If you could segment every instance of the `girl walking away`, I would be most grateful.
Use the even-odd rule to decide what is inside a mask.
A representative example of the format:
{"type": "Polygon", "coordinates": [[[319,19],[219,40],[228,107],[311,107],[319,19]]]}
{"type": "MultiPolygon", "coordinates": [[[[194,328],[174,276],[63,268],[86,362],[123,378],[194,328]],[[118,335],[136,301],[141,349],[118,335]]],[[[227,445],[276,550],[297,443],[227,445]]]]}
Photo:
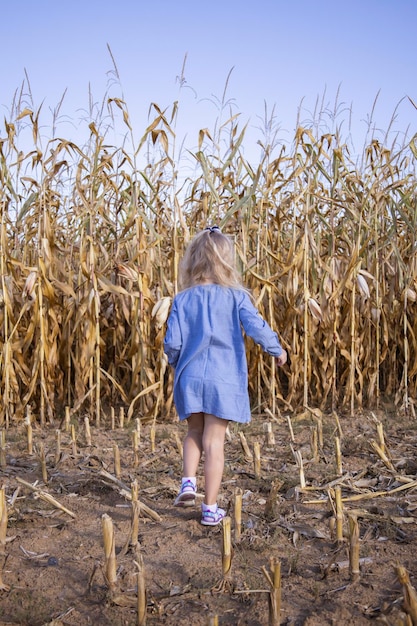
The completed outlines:
{"type": "Polygon", "coordinates": [[[251,420],[248,390],[248,374],[243,331],[262,347],[264,351],[275,357],[279,367],[286,363],[288,357],[276,334],[259,314],[242,282],[235,265],[233,243],[216,225],[198,233],[189,244],[179,268],[179,285],[181,290],[174,299],[167,323],[164,347],[170,365],[174,367],[174,402],[181,421],[187,420],[188,428],[183,447],[183,476],[180,490],[173,505],[181,507],[194,506],[197,491],[196,477],[200,459],[204,451],[205,494],[201,520],[202,525],[215,526],[224,518],[226,512],[217,505],[224,467],[224,443],[228,420],[246,424],[251,420]]]}

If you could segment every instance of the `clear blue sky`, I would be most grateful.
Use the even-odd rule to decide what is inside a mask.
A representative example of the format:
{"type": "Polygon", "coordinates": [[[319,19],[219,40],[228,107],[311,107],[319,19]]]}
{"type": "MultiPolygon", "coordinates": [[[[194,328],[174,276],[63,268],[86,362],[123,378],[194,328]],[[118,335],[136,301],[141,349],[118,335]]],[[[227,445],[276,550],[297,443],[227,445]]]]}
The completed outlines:
{"type": "MultiPolygon", "coordinates": [[[[219,114],[214,102],[221,100],[229,72],[227,99],[233,100],[233,112],[239,113],[242,126],[248,121],[248,152],[260,138],[265,102],[270,113],[275,105],[276,120],[281,127],[280,137],[292,141],[300,105],[300,122],[310,120],[318,99],[320,108],[334,108],[338,92],[340,105],[352,110],[352,139],[359,150],[378,93],[373,125],[385,132],[396,107],[398,117],[393,129],[410,136],[417,131],[417,111],[406,97],[411,97],[417,103],[417,55],[415,45],[417,18],[416,0],[211,0],[204,2],[197,0],[70,0],[66,2],[47,0],[3,0],[0,13],[2,49],[0,92],[1,115],[7,118],[15,90],[22,86],[27,71],[35,107],[43,103],[43,133],[47,136],[50,113],[67,89],[63,105],[57,134],[69,138],[78,132],[66,118],[77,124],[81,109],[88,109],[90,84],[94,101],[102,103],[111,78],[112,62],[106,45],[110,46],[120,74],[121,87],[111,87],[110,95],[124,95],[137,137],[146,129],[149,103],[156,102],[163,110],[179,99],[178,135],[191,147],[197,143],[198,129],[212,126],[219,114]],[[180,91],[178,80],[186,54],[185,85],[180,91]]],[[[349,115],[344,112],[338,120],[344,119],[343,132],[348,133],[349,115]]],[[[5,136],[1,123],[0,136],[5,136]]]]}

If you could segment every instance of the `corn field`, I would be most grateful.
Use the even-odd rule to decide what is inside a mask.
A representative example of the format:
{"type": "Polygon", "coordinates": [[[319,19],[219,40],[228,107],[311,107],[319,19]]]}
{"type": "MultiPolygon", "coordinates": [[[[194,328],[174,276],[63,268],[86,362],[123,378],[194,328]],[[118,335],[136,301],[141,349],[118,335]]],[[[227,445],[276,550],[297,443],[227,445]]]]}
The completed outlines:
{"type": "Polygon", "coordinates": [[[376,407],[386,398],[414,413],[413,403],[417,390],[417,250],[416,180],[417,136],[400,146],[371,139],[360,158],[354,161],[338,132],[324,134],[299,125],[290,148],[265,142],[259,164],[250,163],[244,156],[245,129],[232,114],[213,131],[201,130],[184,176],[175,130],[177,104],[165,111],[152,104],[149,124],[137,141],[125,101],[111,97],[106,104],[113,118],[119,115],[127,131],[120,145],[112,145],[100,119],[88,119],[88,140],[82,147],[57,136],[55,127],[46,143],[40,135],[40,110],[16,105],[5,122],[0,141],[0,265],[0,426],[23,418],[28,410],[41,424],[61,419],[65,408],[86,413],[99,424],[109,407],[126,407],[128,421],[133,415],[151,419],[173,416],[172,375],[163,353],[164,326],[171,299],[175,294],[178,262],[190,237],[201,228],[216,223],[235,239],[238,264],[262,314],[278,333],[292,363],[278,370],[273,359],[248,340],[249,389],[254,412],[289,410],[306,407],[354,412],[362,407],[376,407]],[[21,150],[21,136],[29,147],[21,150]]]}

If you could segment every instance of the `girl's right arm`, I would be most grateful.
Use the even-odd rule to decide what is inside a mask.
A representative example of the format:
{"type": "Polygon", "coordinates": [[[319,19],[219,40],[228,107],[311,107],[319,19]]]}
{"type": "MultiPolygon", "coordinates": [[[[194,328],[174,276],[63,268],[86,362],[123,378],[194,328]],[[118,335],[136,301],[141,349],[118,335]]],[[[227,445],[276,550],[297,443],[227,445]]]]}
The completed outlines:
{"type": "Polygon", "coordinates": [[[174,301],[167,322],[167,329],[164,341],[164,351],[167,356],[169,364],[173,367],[176,367],[180,353],[181,347],[182,346],[181,333],[178,318],[178,313],[175,301],[174,301]]]}

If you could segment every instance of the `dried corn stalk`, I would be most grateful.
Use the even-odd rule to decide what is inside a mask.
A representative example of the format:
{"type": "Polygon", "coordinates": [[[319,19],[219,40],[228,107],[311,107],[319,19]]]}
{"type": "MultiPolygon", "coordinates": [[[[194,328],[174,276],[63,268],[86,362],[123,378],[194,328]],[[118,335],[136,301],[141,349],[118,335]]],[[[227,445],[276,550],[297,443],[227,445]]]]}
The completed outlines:
{"type": "Polygon", "coordinates": [[[146,589],[145,572],[142,555],[138,554],[135,562],[138,570],[137,573],[137,626],[146,626],[147,610],[147,598],[146,589]]]}
{"type": "Polygon", "coordinates": [[[410,617],[412,621],[413,626],[417,626],[417,592],[411,584],[407,570],[401,565],[398,564],[394,567],[399,581],[402,586],[403,592],[403,606],[405,611],[410,617]]]}
{"type": "Polygon", "coordinates": [[[116,443],[114,444],[113,445],[114,467],[114,472],[117,479],[119,479],[121,475],[120,451],[119,447],[116,443]]]}
{"type": "Polygon", "coordinates": [[[84,420],[85,430],[85,434],[86,444],[87,446],[91,446],[92,444],[91,434],[90,423],[88,416],[85,416],[84,420]]]}
{"type": "Polygon", "coordinates": [[[153,453],[155,452],[155,448],[156,430],[156,424],[154,419],[153,421],[150,428],[150,434],[151,452],[153,453]]]}
{"type": "Polygon", "coordinates": [[[242,496],[243,498],[242,490],[236,487],[234,497],[234,538],[236,543],[240,542],[241,537],[242,517],[242,496]]]}
{"type": "Polygon", "coordinates": [[[287,421],[289,429],[290,435],[290,439],[292,443],[295,443],[295,440],[294,433],[290,416],[287,416],[287,421]]]}
{"type": "Polygon", "coordinates": [[[245,460],[248,461],[252,461],[253,459],[253,455],[249,447],[245,436],[243,432],[239,430],[239,435],[242,448],[245,456],[245,460]]]}
{"type": "Polygon", "coordinates": [[[306,487],[306,483],[304,471],[304,467],[302,455],[300,450],[295,450],[291,445],[291,449],[296,463],[299,471],[299,475],[300,485],[301,489],[306,487]]]}
{"type": "Polygon", "coordinates": [[[315,427],[311,429],[311,436],[310,441],[311,441],[310,445],[311,449],[311,460],[316,463],[319,459],[318,444],[318,434],[317,427],[315,427]]]}
{"type": "Polygon", "coordinates": [[[270,569],[269,573],[263,565],[262,570],[265,577],[269,584],[270,589],[268,598],[269,614],[268,626],[279,626],[281,622],[280,618],[281,606],[281,563],[273,558],[270,559],[270,569]]]}
{"type": "Polygon", "coordinates": [[[385,452],[375,440],[371,440],[370,443],[371,446],[376,452],[383,462],[386,467],[391,471],[395,471],[395,469],[391,461],[388,457],[385,452]]]}
{"type": "Polygon", "coordinates": [[[139,464],[139,443],[138,434],[137,430],[133,430],[132,435],[132,443],[134,459],[134,467],[136,468],[139,464]]]}
{"type": "Polygon", "coordinates": [[[3,485],[0,489],[0,553],[4,554],[5,550],[7,531],[8,518],[7,505],[5,493],[5,488],[3,485]]]}
{"type": "Polygon", "coordinates": [[[75,425],[73,424],[71,424],[71,435],[72,453],[74,457],[76,457],[78,453],[77,450],[77,443],[76,436],[75,425]]]}
{"type": "Polygon", "coordinates": [[[265,504],[264,512],[266,519],[271,519],[276,516],[276,512],[278,495],[279,491],[283,484],[283,480],[277,479],[273,481],[273,482],[265,504]]]}
{"type": "Polygon", "coordinates": [[[341,494],[341,489],[340,485],[337,485],[334,490],[335,492],[335,508],[336,530],[336,539],[338,542],[342,542],[344,537],[343,536],[343,521],[344,517],[343,512],[343,506],[341,494]]]}
{"type": "Polygon", "coordinates": [[[352,581],[358,580],[360,575],[359,538],[359,527],[357,517],[353,515],[348,515],[349,525],[349,562],[350,576],[352,581]]]}
{"type": "Polygon", "coordinates": [[[33,492],[42,500],[51,504],[58,509],[61,510],[69,515],[74,518],[77,516],[74,513],[62,505],[54,498],[50,494],[39,488],[18,477],[16,477],[17,482],[21,483],[33,492]]]}
{"type": "Polygon", "coordinates": [[[222,577],[218,583],[212,588],[212,592],[219,593],[230,591],[232,587],[231,576],[231,570],[233,554],[231,536],[231,518],[227,516],[222,519],[222,577]]]}
{"type": "Polygon", "coordinates": [[[271,422],[266,422],[268,423],[264,424],[264,429],[266,433],[266,445],[271,447],[275,446],[275,439],[273,431],[271,422]]]}
{"type": "Polygon", "coordinates": [[[39,458],[41,466],[42,479],[45,485],[47,485],[48,481],[48,477],[46,463],[46,457],[45,450],[43,442],[40,442],[39,447],[39,458]]]}
{"type": "Polygon", "coordinates": [[[140,506],[138,498],[138,484],[136,480],[131,484],[132,506],[131,523],[130,542],[130,546],[134,546],[138,543],[139,524],[139,520],[140,506]]]}
{"type": "Polygon", "coordinates": [[[340,443],[340,439],[339,437],[335,437],[335,450],[336,468],[336,472],[338,476],[343,476],[342,459],[341,448],[340,443]]]}
{"type": "Polygon", "coordinates": [[[177,449],[179,454],[182,459],[183,457],[183,445],[181,440],[177,431],[174,432],[174,437],[177,449]]]}
{"type": "MultiPolygon", "coordinates": [[[[392,229],[392,210],[400,216],[400,224],[413,224],[415,209],[415,177],[406,175],[407,163],[415,159],[415,142],[391,152],[374,141],[364,149],[363,170],[353,172],[347,146],[334,136],[325,151],[322,139],[306,128],[297,128],[293,152],[271,160],[268,145],[257,168],[248,164],[239,148],[244,139],[233,116],[214,133],[205,128],[199,136],[195,175],[179,187],[169,137],[174,136],[177,103],[169,115],[162,115],[155,104],[156,115],[131,155],[99,139],[98,124],[90,124],[92,142],[80,151],[65,139],[39,152],[38,115],[26,116],[24,127],[32,122],[33,144],[24,153],[17,138],[20,126],[7,121],[2,150],[2,178],[9,183],[1,188],[0,298],[3,366],[0,370],[0,426],[14,416],[20,419],[29,401],[39,408],[37,419],[54,416],[54,405],[87,406],[98,425],[101,401],[134,404],[139,400],[141,416],[170,415],[172,404],[172,374],[162,383],[149,380],[156,371],[163,375],[161,340],[171,297],[177,292],[178,263],[192,234],[213,221],[220,222],[225,232],[236,233],[237,254],[248,285],[269,322],[281,331],[294,356],[291,372],[278,371],[273,362],[250,345],[250,391],[260,407],[293,406],[307,405],[307,400],[318,406],[350,406],[352,414],[365,400],[371,405],[379,402],[379,380],[383,380],[399,404],[412,413],[417,390],[417,355],[413,332],[416,301],[416,264],[413,255],[415,234],[412,228],[392,229]],[[136,168],[137,154],[147,144],[150,150],[145,177],[136,168]],[[206,148],[205,141],[221,146],[229,128],[230,141],[223,154],[206,148]],[[34,177],[22,176],[30,169],[34,177]]],[[[133,134],[127,112],[123,107],[123,117],[133,134]]]]}
{"type": "Polygon", "coordinates": [[[65,408],[65,416],[64,420],[65,426],[65,432],[70,432],[70,425],[71,427],[70,420],[70,408],[71,407],[67,406],[65,408]]]}
{"type": "Polygon", "coordinates": [[[27,434],[27,450],[29,455],[33,455],[33,431],[29,415],[25,421],[26,430],[27,434]]]}
{"type": "Polygon", "coordinates": [[[261,476],[261,460],[260,443],[258,442],[254,442],[253,445],[253,450],[254,472],[255,476],[258,480],[261,476]]]}
{"type": "Polygon", "coordinates": [[[222,539],[223,537],[222,546],[222,566],[223,578],[226,579],[230,578],[231,573],[232,557],[231,527],[231,519],[228,515],[223,519],[222,528],[222,539]]]}
{"type": "Polygon", "coordinates": [[[57,465],[58,464],[61,457],[61,433],[60,429],[56,429],[55,432],[55,465],[57,465]]]}
{"type": "Polygon", "coordinates": [[[0,467],[5,469],[6,465],[6,432],[4,429],[0,429],[0,467]]]}
{"type": "Polygon", "coordinates": [[[104,555],[105,559],[104,566],[104,572],[105,578],[110,590],[113,591],[117,582],[115,543],[115,534],[112,520],[108,514],[102,514],[102,526],[104,549],[104,555]]]}

